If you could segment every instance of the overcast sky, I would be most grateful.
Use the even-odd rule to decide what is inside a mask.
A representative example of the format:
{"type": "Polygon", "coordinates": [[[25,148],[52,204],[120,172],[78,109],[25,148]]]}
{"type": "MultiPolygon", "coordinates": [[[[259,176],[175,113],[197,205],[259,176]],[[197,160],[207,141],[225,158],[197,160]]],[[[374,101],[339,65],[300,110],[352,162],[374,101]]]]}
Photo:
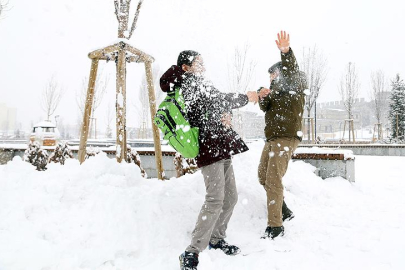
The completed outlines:
{"type": "MultiPolygon", "coordinates": [[[[144,0],[137,27],[130,42],[155,58],[155,65],[163,72],[176,61],[178,53],[185,49],[197,50],[202,54],[207,68],[207,75],[219,89],[227,90],[227,66],[236,46],[250,45],[250,55],[257,63],[255,80],[251,90],[255,90],[260,86],[268,86],[267,68],[280,59],[279,52],[274,41],[279,30],[286,30],[291,35],[291,46],[300,62],[303,47],[317,46],[328,59],[329,73],[319,101],[330,101],[339,100],[337,86],[346,64],[351,61],[357,65],[361,84],[361,97],[368,98],[371,71],[382,69],[388,78],[393,78],[397,72],[405,77],[405,3],[400,0],[342,0],[338,1],[318,0],[271,1],[261,0],[144,0]]],[[[40,107],[40,96],[48,80],[53,75],[66,92],[56,113],[65,123],[76,124],[79,109],[76,104],[76,94],[82,86],[82,79],[89,74],[90,64],[87,54],[94,49],[113,43],[117,38],[117,22],[114,13],[113,0],[66,0],[62,1],[48,0],[9,0],[9,9],[0,21],[0,102],[18,109],[18,120],[27,131],[32,123],[47,117],[40,107]]],[[[142,65],[132,63],[128,67],[127,75],[128,115],[128,126],[139,126],[139,114],[134,105],[138,103],[138,91],[143,69],[142,65]]],[[[113,63],[100,63],[103,74],[110,74],[109,90],[95,115],[102,126],[105,119],[107,105],[113,106],[115,95],[115,67],[113,63]]],[[[138,1],[133,0],[132,15],[138,1]]],[[[156,91],[161,91],[157,84],[156,91]]]]}

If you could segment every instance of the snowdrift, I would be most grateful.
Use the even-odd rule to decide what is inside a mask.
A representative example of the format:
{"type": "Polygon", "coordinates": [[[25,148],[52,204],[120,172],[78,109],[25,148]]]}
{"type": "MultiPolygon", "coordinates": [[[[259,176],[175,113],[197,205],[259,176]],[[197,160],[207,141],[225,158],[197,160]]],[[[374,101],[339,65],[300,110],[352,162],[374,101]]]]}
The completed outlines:
{"type": "MultiPolygon", "coordinates": [[[[0,166],[0,270],[23,269],[39,270],[64,269],[179,269],[178,258],[190,241],[190,236],[205,195],[204,183],[200,172],[163,182],[156,179],[142,179],[138,166],[131,164],[120,164],[101,153],[80,166],[77,160],[68,160],[65,165],[49,164],[47,172],[39,172],[31,165],[16,158],[5,166],[0,166]]],[[[393,214],[393,209],[387,207],[399,198],[388,194],[395,189],[390,187],[385,191],[378,185],[367,185],[362,182],[352,184],[341,178],[323,180],[313,174],[315,168],[301,161],[291,162],[284,180],[286,202],[296,215],[295,219],[285,223],[286,235],[274,241],[259,239],[266,226],[265,190],[258,184],[256,172],[263,143],[257,142],[249,145],[251,150],[234,158],[234,166],[239,195],[239,200],[229,225],[227,241],[241,246],[242,254],[230,258],[219,251],[207,250],[200,254],[200,269],[403,269],[405,262],[403,258],[404,241],[398,241],[398,236],[405,240],[400,221],[404,224],[404,215],[393,214]]],[[[402,207],[405,202],[402,190],[402,207]]]]}

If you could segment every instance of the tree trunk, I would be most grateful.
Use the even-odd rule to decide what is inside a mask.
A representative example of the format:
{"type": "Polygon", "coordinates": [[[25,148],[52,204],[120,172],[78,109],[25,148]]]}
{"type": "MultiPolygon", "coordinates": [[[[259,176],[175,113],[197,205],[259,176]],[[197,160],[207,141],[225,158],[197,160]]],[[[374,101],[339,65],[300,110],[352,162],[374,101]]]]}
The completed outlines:
{"type": "Polygon", "coordinates": [[[126,69],[125,52],[125,48],[120,47],[118,54],[117,68],[116,89],[116,130],[117,134],[116,149],[116,157],[118,162],[120,163],[125,160],[126,154],[126,102],[126,69]]]}

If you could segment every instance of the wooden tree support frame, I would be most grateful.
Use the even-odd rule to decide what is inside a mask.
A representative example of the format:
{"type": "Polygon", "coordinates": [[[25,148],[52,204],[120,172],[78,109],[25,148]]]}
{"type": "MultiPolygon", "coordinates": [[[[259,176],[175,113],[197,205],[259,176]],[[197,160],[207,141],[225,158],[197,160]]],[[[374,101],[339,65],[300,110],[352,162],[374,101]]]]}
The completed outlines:
{"type": "Polygon", "coordinates": [[[382,140],[383,138],[382,124],[380,123],[376,123],[378,124],[374,124],[373,134],[372,141],[373,142],[375,142],[377,140],[382,140]],[[377,133],[377,137],[375,136],[377,133]]]}
{"type": "Polygon", "coordinates": [[[354,125],[354,120],[352,119],[346,119],[344,123],[344,127],[343,131],[342,140],[344,140],[345,133],[346,129],[346,124],[348,124],[349,139],[349,143],[351,140],[350,132],[352,132],[352,139],[354,144],[355,142],[354,125]]]}
{"type": "MultiPolygon", "coordinates": [[[[84,162],[86,154],[86,148],[89,130],[89,121],[91,114],[91,108],[93,103],[94,91],[99,60],[116,61],[116,129],[117,133],[116,148],[116,155],[117,161],[121,163],[125,159],[127,152],[126,123],[126,63],[134,62],[139,63],[144,63],[148,87],[149,98],[151,117],[153,123],[153,118],[156,113],[156,102],[152,72],[152,63],[155,59],[147,54],[133,47],[124,41],[119,41],[118,43],[89,53],[89,57],[92,61],[86,100],[85,109],[81,131],[79,153],[79,159],[80,163],[84,162]]],[[[152,125],[155,150],[155,156],[158,175],[158,179],[164,180],[162,161],[162,155],[159,131],[155,125],[152,125]]]]}
{"type": "MultiPolygon", "coordinates": [[[[307,132],[306,128],[307,130],[306,124],[309,119],[310,122],[311,129],[310,127],[310,129],[311,143],[315,143],[315,139],[314,124],[314,118],[312,117],[303,117],[303,123],[304,121],[303,125],[304,129],[303,137],[307,132]]],[[[308,140],[310,140],[309,137],[308,140]]]]}

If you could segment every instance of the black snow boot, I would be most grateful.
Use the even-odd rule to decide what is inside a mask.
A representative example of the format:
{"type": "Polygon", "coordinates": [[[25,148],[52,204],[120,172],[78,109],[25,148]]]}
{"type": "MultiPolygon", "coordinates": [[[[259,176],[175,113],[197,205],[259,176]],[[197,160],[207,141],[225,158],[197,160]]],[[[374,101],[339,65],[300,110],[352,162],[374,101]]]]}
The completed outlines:
{"type": "Polygon", "coordinates": [[[279,236],[283,236],[284,234],[284,228],[283,226],[279,227],[272,227],[268,226],[265,231],[264,235],[260,238],[262,239],[266,239],[269,238],[273,239],[279,236]]]}
{"type": "Polygon", "coordinates": [[[240,250],[237,246],[231,245],[229,245],[225,240],[221,239],[215,244],[209,243],[209,249],[219,249],[223,251],[226,255],[237,255],[239,252],[240,254],[240,250]]]}
{"type": "Polygon", "coordinates": [[[179,256],[180,264],[180,269],[183,270],[197,270],[198,262],[199,264],[198,258],[198,254],[196,253],[188,252],[186,251],[179,256]]]}
{"type": "Polygon", "coordinates": [[[294,218],[295,216],[293,212],[288,208],[284,200],[283,199],[282,212],[282,218],[283,222],[286,221],[288,221],[294,218]]]}

